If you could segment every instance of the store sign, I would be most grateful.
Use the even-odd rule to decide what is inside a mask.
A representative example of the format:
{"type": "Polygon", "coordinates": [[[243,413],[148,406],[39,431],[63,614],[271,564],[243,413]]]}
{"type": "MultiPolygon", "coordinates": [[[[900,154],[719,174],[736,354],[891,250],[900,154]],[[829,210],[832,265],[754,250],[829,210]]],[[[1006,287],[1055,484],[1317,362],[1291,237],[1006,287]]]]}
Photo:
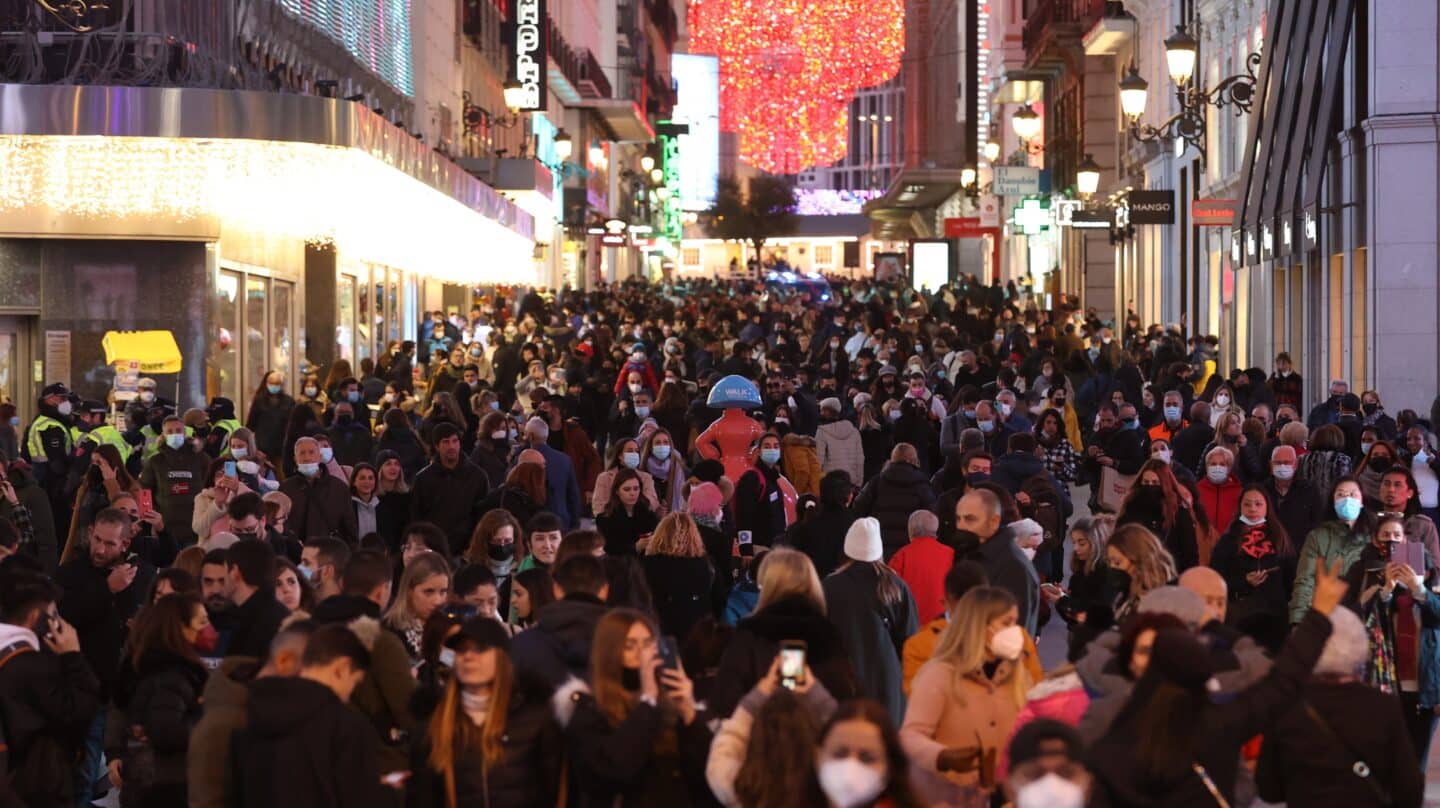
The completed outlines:
{"type": "Polygon", "coordinates": [[[946,238],[973,238],[981,235],[981,217],[951,217],[944,219],[944,234],[946,238]]]}
{"type": "Polygon", "coordinates": [[[1129,219],[1133,225],[1161,225],[1176,223],[1175,194],[1174,190],[1160,190],[1158,191],[1131,191],[1128,195],[1129,219]]]}
{"type": "Polygon", "coordinates": [[[1070,226],[1079,229],[1109,229],[1115,221],[1115,211],[1107,206],[1094,208],[1087,208],[1075,211],[1071,216],[1070,226]]]}
{"type": "Polygon", "coordinates": [[[545,110],[547,101],[546,68],[548,56],[543,27],[546,16],[545,0],[514,0],[514,18],[513,69],[514,77],[526,91],[524,101],[517,109],[522,111],[545,110]]]}
{"type": "Polygon", "coordinates": [[[672,114],[672,122],[689,126],[688,133],[679,135],[680,151],[684,156],[684,166],[680,174],[680,206],[683,211],[705,211],[714,205],[720,166],[720,118],[719,59],[714,56],[675,53],[671,57],[671,74],[678,87],[677,99],[672,114]]]}
{"type": "Polygon", "coordinates": [[[993,170],[993,193],[1004,196],[1024,196],[1038,194],[1040,190],[1040,169],[1029,166],[996,166],[993,170]]]}
{"type": "Polygon", "coordinates": [[[1036,198],[1031,198],[1025,200],[1013,209],[1012,218],[1012,223],[1024,236],[1035,236],[1049,229],[1051,217],[1048,201],[1036,198]]]}
{"type": "Polygon", "coordinates": [[[1234,224],[1236,212],[1236,200],[1230,199],[1194,199],[1192,203],[1191,213],[1194,224],[1201,227],[1215,226],[1220,227],[1228,227],[1234,224]]]}

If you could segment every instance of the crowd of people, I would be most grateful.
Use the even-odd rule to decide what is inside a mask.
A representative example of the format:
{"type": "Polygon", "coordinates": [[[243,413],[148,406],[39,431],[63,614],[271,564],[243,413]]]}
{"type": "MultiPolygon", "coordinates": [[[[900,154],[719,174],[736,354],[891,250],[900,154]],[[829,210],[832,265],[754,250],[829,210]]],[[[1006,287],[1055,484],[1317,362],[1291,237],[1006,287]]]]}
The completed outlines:
{"type": "Polygon", "coordinates": [[[809,287],[708,280],[480,298],[468,314],[437,311],[377,359],[304,373],[296,390],[275,370],[242,408],[224,397],[182,412],[146,379],[115,423],[112,406],[50,384],[31,423],[0,422],[0,804],[84,807],[114,791],[120,806],[833,806],[1044,806],[1419,805],[1440,698],[1440,458],[1437,414],[1386,410],[1377,393],[1332,380],[1320,404],[1283,353],[1272,366],[1220,372],[1218,339],[1087,310],[967,278],[933,293],[864,280],[836,280],[824,301],[809,287]],[[1042,663],[1039,636],[1065,656],[1042,663]]]}

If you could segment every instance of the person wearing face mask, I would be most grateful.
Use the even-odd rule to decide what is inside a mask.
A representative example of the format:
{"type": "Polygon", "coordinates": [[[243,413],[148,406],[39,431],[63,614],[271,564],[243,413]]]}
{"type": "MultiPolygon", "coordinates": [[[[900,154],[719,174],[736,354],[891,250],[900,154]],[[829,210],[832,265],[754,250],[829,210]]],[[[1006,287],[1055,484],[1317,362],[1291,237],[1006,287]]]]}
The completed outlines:
{"type": "Polygon", "coordinates": [[[1297,477],[1313,486],[1317,491],[1324,492],[1330,490],[1338,479],[1352,474],[1355,460],[1346,452],[1345,434],[1339,427],[1331,424],[1319,428],[1309,437],[1308,450],[1300,460],[1297,477]]]}
{"type": "Polygon", "coordinates": [[[1303,400],[1303,381],[1301,375],[1294,371],[1292,362],[1288,353],[1281,352],[1276,358],[1273,372],[1267,383],[1279,405],[1289,405],[1296,408],[1300,407],[1303,400]]]}
{"type": "Polygon", "coordinates": [[[186,428],[180,418],[172,415],[164,419],[162,426],[163,444],[157,453],[146,462],[140,476],[140,487],[152,491],[155,507],[183,547],[195,542],[196,535],[192,527],[195,499],[205,486],[210,459],[187,437],[186,428]]]}
{"type": "Polygon", "coordinates": [[[1132,524],[1141,525],[1157,537],[1171,557],[1175,571],[1181,571],[1200,564],[1202,552],[1207,559],[1213,543],[1198,526],[1188,492],[1178,483],[1169,466],[1157,460],[1150,460],[1141,468],[1135,483],[1125,497],[1116,522],[1117,526],[1132,524]]]}
{"type": "MultiPolygon", "coordinates": [[[[1218,529],[1228,529],[1238,511],[1240,492],[1243,486],[1234,469],[1235,455],[1226,447],[1218,446],[1209,450],[1205,456],[1205,474],[1197,481],[1196,490],[1198,505],[1218,529]]],[[[1208,563],[1210,546],[1201,542],[1200,564],[1208,563]]]]}
{"type": "Polygon", "coordinates": [[[971,589],[958,603],[931,660],[920,669],[912,684],[911,695],[900,730],[900,740],[915,763],[958,784],[975,787],[988,794],[997,787],[996,772],[999,750],[1006,743],[1032,681],[1024,661],[1025,639],[1015,598],[1005,589],[983,586],[971,589]]]}
{"type": "Polygon", "coordinates": [[[1250,485],[1242,491],[1236,520],[1219,540],[1212,555],[1210,567],[1224,577],[1229,596],[1226,621],[1241,630],[1260,636],[1283,634],[1291,591],[1296,572],[1296,548],[1276,514],[1264,486],[1250,485]]]}
{"type": "Polygon", "coordinates": [[[166,595],[139,613],[130,634],[128,654],[121,668],[114,694],[114,706],[124,717],[124,722],[113,722],[106,744],[111,773],[121,779],[121,798],[125,805],[179,805],[186,800],[186,756],[188,737],[201,716],[201,698],[208,672],[199,655],[213,652],[218,636],[198,595],[191,593],[166,595]],[[129,732],[121,732],[121,728],[140,727],[153,760],[153,768],[143,783],[136,778],[125,781],[126,764],[140,766],[139,759],[128,752],[129,732]]]}
{"type": "Polygon", "coordinates": [[[1290,620],[1293,625],[1303,619],[1315,595],[1317,558],[1321,565],[1337,565],[1342,570],[1349,570],[1376,532],[1376,514],[1364,506],[1362,489],[1354,477],[1346,476],[1336,480],[1327,499],[1330,504],[1324,520],[1310,532],[1302,545],[1297,563],[1297,573],[1290,602],[1290,620]]]}
{"type": "Polygon", "coordinates": [[[342,466],[352,467],[359,463],[368,461],[374,455],[374,443],[367,419],[356,418],[356,408],[365,405],[342,401],[335,406],[333,423],[326,432],[331,446],[334,460],[342,466]]]}
{"type": "Polygon", "coordinates": [[[1278,519],[1297,548],[1310,532],[1323,508],[1320,493],[1306,481],[1299,479],[1297,473],[1299,462],[1295,447],[1283,444],[1276,447],[1270,457],[1270,475],[1265,484],[1266,493],[1274,507],[1273,518],[1278,519]]]}
{"type": "Polygon", "coordinates": [[[1084,747],[1083,740],[1070,723],[1049,718],[1039,718],[1017,729],[1006,748],[1008,765],[1003,776],[1005,792],[1014,808],[1082,808],[1087,804],[1093,784],[1093,779],[1081,760],[1084,747]]]}
{"type": "Polygon", "coordinates": [[[290,518],[290,524],[295,535],[313,537],[335,536],[352,542],[358,539],[356,518],[349,489],[346,483],[326,472],[322,464],[320,445],[312,438],[302,438],[296,442],[294,452],[298,473],[282,482],[280,491],[290,497],[293,505],[290,518]]]}
{"type": "Polygon", "coordinates": [[[406,785],[409,805],[432,808],[473,805],[553,805],[563,752],[545,695],[517,678],[510,654],[510,639],[497,621],[473,617],[445,642],[445,648],[454,655],[451,678],[439,686],[436,707],[412,751],[412,777],[406,785]]]}
{"type": "Polygon", "coordinates": [[[753,544],[770,547],[794,519],[794,505],[798,496],[793,486],[781,471],[781,438],[772,432],[763,435],[758,442],[752,460],[752,467],[739,477],[732,503],[737,531],[750,531],[753,544]]]}
{"type": "Polygon", "coordinates": [[[796,804],[829,808],[916,808],[929,802],[920,796],[911,779],[911,762],[894,728],[893,720],[880,705],[864,700],[841,703],[821,732],[813,769],[803,797],[796,804]]]}
{"type": "Polygon", "coordinates": [[[71,414],[70,391],[65,385],[57,383],[44,387],[38,400],[38,413],[27,428],[21,446],[21,457],[29,463],[36,480],[50,497],[52,512],[68,521],[70,505],[64,489],[70,470],[70,459],[75,447],[71,428],[71,414]]]}
{"type": "Polygon", "coordinates": [[[691,681],[681,667],[664,667],[659,647],[662,637],[650,617],[631,609],[615,609],[604,616],[597,624],[591,650],[589,683],[574,678],[557,692],[553,700],[573,767],[574,788],[598,804],[618,806],[686,806],[704,804],[709,797],[703,771],[712,736],[705,721],[699,719],[691,681]]]}

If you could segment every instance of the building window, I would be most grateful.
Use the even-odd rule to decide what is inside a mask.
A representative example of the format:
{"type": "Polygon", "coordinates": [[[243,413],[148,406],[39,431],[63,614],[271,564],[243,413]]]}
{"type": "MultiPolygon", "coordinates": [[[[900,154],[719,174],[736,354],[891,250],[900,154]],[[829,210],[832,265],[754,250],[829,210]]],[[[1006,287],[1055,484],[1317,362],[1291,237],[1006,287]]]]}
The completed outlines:
{"type": "Polygon", "coordinates": [[[683,249],[683,258],[682,256],[683,265],[689,267],[699,267],[701,264],[701,249],[694,247],[683,249]]]}
{"type": "Polygon", "coordinates": [[[816,245],[814,248],[814,261],[817,266],[830,266],[834,264],[833,255],[833,245],[816,245]]]}

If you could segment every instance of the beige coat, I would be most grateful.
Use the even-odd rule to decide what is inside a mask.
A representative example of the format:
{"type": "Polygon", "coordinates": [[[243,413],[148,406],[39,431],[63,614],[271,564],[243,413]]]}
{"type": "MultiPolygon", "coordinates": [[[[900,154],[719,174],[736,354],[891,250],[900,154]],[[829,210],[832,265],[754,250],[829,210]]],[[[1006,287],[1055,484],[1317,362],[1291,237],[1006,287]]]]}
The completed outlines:
{"type": "MultiPolygon", "coordinates": [[[[1011,677],[1019,674],[1015,664],[1002,663],[993,682],[977,673],[955,680],[951,663],[932,660],[923,666],[913,680],[908,705],[900,732],[900,742],[913,762],[932,772],[938,772],[937,761],[941,751],[951,748],[982,747],[984,765],[993,767],[1001,748],[1007,743],[1017,716],[1022,706],[1023,694],[1017,698],[1011,677]]],[[[979,771],[964,773],[946,772],[943,776],[960,785],[980,784],[979,771]]]]}

